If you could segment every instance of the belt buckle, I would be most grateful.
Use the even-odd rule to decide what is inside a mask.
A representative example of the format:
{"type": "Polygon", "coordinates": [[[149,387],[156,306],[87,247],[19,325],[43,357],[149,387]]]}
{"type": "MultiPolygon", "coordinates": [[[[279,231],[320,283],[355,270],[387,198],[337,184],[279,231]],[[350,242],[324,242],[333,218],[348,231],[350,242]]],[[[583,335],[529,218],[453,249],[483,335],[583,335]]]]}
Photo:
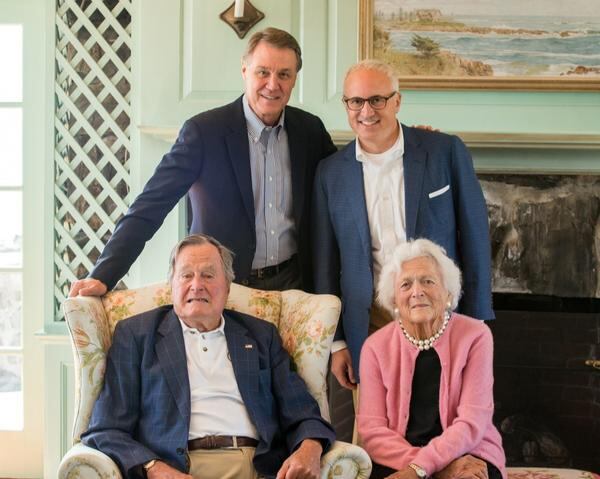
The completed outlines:
{"type": "Polygon", "coordinates": [[[207,449],[215,449],[217,448],[216,439],[214,435],[208,435],[207,437],[206,435],[207,445],[207,449]]]}
{"type": "Polygon", "coordinates": [[[264,275],[264,268],[260,268],[256,270],[256,277],[259,279],[263,279],[264,275]]]}
{"type": "Polygon", "coordinates": [[[232,444],[227,446],[224,446],[223,449],[238,449],[237,436],[231,436],[232,444]]]}

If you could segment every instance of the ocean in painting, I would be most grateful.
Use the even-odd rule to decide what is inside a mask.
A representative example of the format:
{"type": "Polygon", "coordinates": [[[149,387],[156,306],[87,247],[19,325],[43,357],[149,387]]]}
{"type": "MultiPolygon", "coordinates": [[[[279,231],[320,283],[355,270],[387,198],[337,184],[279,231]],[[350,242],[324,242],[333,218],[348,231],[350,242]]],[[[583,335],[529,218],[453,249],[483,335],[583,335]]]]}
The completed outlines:
{"type": "Polygon", "coordinates": [[[414,33],[428,37],[439,43],[441,49],[450,51],[465,59],[478,60],[493,67],[494,76],[558,76],[579,66],[600,68],[600,18],[531,16],[501,16],[447,15],[454,22],[460,22],[469,27],[482,27],[510,29],[543,30],[545,34],[519,33],[501,34],[497,33],[481,34],[465,32],[419,31],[389,31],[391,44],[394,49],[415,54],[415,50],[410,44],[414,33]]]}

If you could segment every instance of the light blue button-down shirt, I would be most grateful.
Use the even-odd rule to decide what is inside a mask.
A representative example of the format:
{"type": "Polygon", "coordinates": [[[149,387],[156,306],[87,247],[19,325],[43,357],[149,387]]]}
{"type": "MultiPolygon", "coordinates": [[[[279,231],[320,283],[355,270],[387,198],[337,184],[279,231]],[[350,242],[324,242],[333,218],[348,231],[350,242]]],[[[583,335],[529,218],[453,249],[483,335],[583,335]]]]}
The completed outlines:
{"type": "Polygon", "coordinates": [[[279,264],[289,259],[297,250],[296,235],[292,209],[291,163],[287,133],[284,126],[284,111],[276,125],[272,127],[264,124],[249,106],[246,96],[243,96],[243,107],[247,124],[255,216],[256,240],[256,250],[251,268],[256,269],[279,264]]]}

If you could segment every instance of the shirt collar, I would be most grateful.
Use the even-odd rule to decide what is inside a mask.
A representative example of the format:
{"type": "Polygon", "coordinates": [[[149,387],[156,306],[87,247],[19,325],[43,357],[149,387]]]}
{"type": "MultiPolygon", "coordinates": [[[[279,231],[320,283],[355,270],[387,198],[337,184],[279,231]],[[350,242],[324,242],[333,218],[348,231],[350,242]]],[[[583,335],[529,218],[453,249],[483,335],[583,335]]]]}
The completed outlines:
{"type": "Polygon", "coordinates": [[[356,137],[355,148],[356,160],[362,163],[368,162],[380,165],[392,159],[396,159],[402,156],[404,152],[404,146],[403,131],[401,126],[399,123],[399,133],[396,141],[387,151],[377,154],[369,153],[363,150],[358,137],[356,137]]]}
{"type": "Polygon", "coordinates": [[[224,335],[224,328],[225,320],[223,315],[221,318],[220,325],[216,329],[208,331],[200,331],[196,328],[192,328],[185,324],[178,316],[182,329],[183,335],[190,334],[194,334],[199,333],[201,334],[215,336],[224,335]]]}
{"type": "Polygon", "coordinates": [[[274,128],[278,139],[284,125],[285,115],[285,108],[284,108],[276,125],[272,127],[265,125],[252,109],[249,104],[245,93],[242,98],[244,115],[246,120],[249,137],[254,143],[258,142],[260,139],[262,131],[266,128],[274,128]]]}

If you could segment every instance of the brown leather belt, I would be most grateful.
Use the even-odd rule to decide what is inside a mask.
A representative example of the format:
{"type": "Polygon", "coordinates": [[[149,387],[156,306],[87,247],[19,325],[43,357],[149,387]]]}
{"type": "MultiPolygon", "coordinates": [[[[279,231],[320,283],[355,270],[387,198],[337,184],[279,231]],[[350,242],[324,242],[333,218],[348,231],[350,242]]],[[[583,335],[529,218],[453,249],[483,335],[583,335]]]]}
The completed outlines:
{"type": "Polygon", "coordinates": [[[293,256],[279,264],[259,269],[255,269],[251,271],[250,276],[256,278],[260,279],[273,277],[281,272],[295,261],[297,255],[293,255],[293,256]]]}
{"type": "Polygon", "coordinates": [[[245,447],[255,447],[259,444],[257,439],[241,436],[219,436],[211,435],[200,438],[193,439],[188,441],[188,450],[192,451],[199,449],[211,449],[245,447]]]}

